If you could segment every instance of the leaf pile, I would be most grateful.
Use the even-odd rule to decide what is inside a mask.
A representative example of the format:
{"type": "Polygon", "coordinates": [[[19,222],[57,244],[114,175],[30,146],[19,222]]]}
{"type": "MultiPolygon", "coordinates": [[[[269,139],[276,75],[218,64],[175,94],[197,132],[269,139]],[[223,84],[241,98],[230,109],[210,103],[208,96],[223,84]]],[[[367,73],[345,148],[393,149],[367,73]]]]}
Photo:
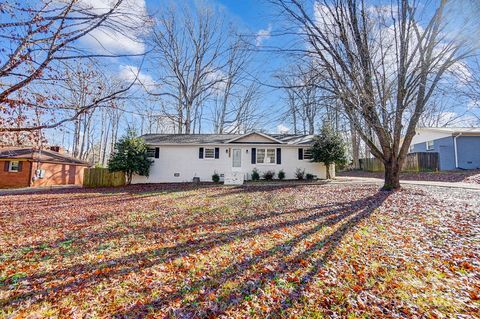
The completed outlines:
{"type": "Polygon", "coordinates": [[[431,187],[419,188],[410,187],[394,193],[380,192],[372,185],[284,185],[273,186],[221,187],[178,185],[133,186],[121,189],[67,190],[51,193],[2,196],[0,200],[0,317],[11,318],[31,317],[94,318],[247,318],[477,318],[480,308],[480,193],[431,187]]]}

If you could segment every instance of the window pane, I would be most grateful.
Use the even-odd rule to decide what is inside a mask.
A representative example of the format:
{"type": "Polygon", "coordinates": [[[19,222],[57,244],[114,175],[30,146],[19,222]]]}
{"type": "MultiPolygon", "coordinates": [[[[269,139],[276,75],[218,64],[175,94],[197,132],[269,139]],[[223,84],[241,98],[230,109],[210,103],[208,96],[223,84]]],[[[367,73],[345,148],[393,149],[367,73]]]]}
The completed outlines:
{"type": "Polygon", "coordinates": [[[311,158],[312,160],[312,154],[310,149],[304,149],[304,159],[310,160],[311,158]]]}
{"type": "Polygon", "coordinates": [[[18,171],[19,167],[19,161],[11,161],[10,164],[10,171],[16,171],[14,172],[18,171]]]}
{"type": "Polygon", "coordinates": [[[214,148],[205,148],[205,158],[214,158],[214,148]]]}
{"type": "Polygon", "coordinates": [[[155,157],[155,148],[148,148],[147,151],[146,155],[148,156],[146,157],[151,157],[151,158],[155,157]]]}
{"type": "Polygon", "coordinates": [[[266,163],[275,163],[275,156],[276,150],[274,149],[267,149],[267,158],[266,163]]]}
{"type": "Polygon", "coordinates": [[[426,144],[426,149],[429,150],[430,150],[434,149],[434,142],[432,141],[427,141],[426,144]]]}
{"type": "Polygon", "coordinates": [[[265,149],[257,149],[257,163],[265,163],[265,149]]]}

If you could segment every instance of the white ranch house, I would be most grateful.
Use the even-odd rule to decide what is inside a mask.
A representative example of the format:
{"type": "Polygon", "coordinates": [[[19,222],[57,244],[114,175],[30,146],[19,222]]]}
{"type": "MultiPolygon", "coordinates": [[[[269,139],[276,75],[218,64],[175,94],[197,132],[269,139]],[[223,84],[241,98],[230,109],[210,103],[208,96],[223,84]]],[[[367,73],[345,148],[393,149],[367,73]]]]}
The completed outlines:
{"type": "MultiPolygon", "coordinates": [[[[255,167],[261,175],[266,171],[273,171],[277,174],[281,169],[286,173],[286,179],[294,179],[297,168],[302,169],[320,179],[326,179],[326,168],[324,164],[311,162],[311,155],[309,149],[312,143],[313,135],[269,134],[255,132],[242,135],[236,134],[148,134],[142,136],[149,148],[149,156],[154,161],[151,167],[149,177],[139,176],[134,176],[131,183],[156,183],[179,182],[191,182],[196,176],[202,181],[212,181],[212,175],[216,172],[226,184],[241,184],[245,180],[250,180],[252,171],[255,167]]],[[[331,164],[331,176],[334,177],[334,168],[331,164]]]]}

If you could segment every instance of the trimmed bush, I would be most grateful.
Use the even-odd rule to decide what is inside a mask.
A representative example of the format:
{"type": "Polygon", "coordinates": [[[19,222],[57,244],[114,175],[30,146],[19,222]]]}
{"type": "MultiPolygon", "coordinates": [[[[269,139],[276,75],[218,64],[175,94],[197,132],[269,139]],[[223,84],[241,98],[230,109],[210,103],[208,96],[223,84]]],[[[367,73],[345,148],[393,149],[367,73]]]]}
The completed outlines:
{"type": "Polygon", "coordinates": [[[220,177],[218,173],[216,171],[212,176],[212,181],[215,183],[219,183],[220,179],[220,177]]]}
{"type": "Polygon", "coordinates": [[[295,172],[295,177],[299,180],[303,180],[305,177],[305,170],[303,170],[299,168],[297,168],[295,172]]]}
{"type": "Polygon", "coordinates": [[[258,171],[256,170],[258,169],[253,169],[251,176],[251,179],[254,181],[258,181],[260,179],[260,175],[258,171]]]}
{"type": "Polygon", "coordinates": [[[313,180],[315,176],[312,174],[308,173],[305,175],[306,179],[307,180],[313,180]]]}
{"type": "Polygon", "coordinates": [[[279,180],[281,180],[285,179],[285,172],[282,170],[280,170],[277,175],[279,180]]]}
{"type": "Polygon", "coordinates": [[[262,177],[264,178],[262,179],[269,180],[273,180],[274,176],[275,176],[275,172],[270,170],[265,172],[264,172],[262,177]]]}

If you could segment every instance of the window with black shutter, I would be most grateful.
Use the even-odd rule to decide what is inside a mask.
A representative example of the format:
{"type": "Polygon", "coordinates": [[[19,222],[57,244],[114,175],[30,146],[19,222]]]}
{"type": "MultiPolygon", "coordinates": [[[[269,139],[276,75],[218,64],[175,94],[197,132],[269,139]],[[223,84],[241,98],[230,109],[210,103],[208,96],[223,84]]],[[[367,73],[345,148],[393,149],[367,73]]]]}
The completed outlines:
{"type": "Polygon", "coordinates": [[[146,156],[150,158],[154,158],[156,153],[156,149],[154,148],[148,148],[146,154],[146,156]]]}
{"type": "Polygon", "coordinates": [[[155,150],[155,158],[159,158],[159,147],[156,147],[155,150]]]}
{"type": "Polygon", "coordinates": [[[303,160],[303,148],[299,148],[298,151],[298,158],[299,160],[303,160]]]}
{"type": "Polygon", "coordinates": [[[5,170],[9,172],[20,172],[22,168],[22,162],[18,161],[8,161],[10,162],[6,162],[5,170]]]}
{"type": "Polygon", "coordinates": [[[201,147],[199,149],[199,159],[203,159],[204,157],[204,149],[205,148],[201,147]]]}
{"type": "Polygon", "coordinates": [[[214,153],[215,155],[214,154],[215,159],[219,159],[219,149],[217,146],[214,151],[214,153]]]}
{"type": "Polygon", "coordinates": [[[281,164],[281,148],[277,148],[276,153],[276,164],[281,164]]]}
{"type": "Polygon", "coordinates": [[[256,148],[252,148],[251,151],[251,162],[252,164],[256,164],[256,148]]]}

